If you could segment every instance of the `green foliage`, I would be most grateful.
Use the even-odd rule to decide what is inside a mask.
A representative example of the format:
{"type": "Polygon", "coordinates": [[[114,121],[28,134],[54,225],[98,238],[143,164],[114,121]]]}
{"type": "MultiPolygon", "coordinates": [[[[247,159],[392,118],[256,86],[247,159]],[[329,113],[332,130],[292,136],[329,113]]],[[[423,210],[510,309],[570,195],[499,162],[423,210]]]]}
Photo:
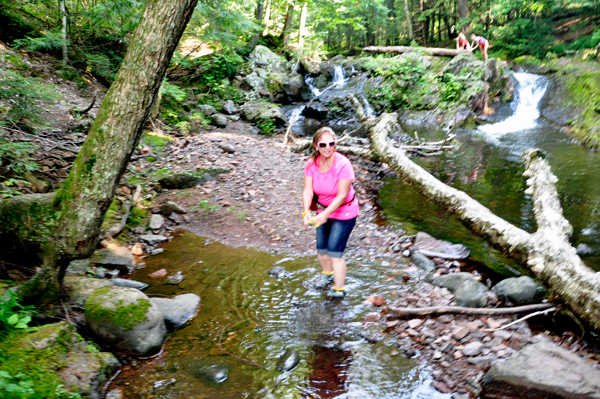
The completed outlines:
{"type": "Polygon", "coordinates": [[[18,297],[9,289],[0,299],[0,338],[7,336],[12,331],[26,329],[31,319],[31,315],[37,313],[34,307],[21,305],[18,297]]]}
{"type": "Polygon", "coordinates": [[[26,37],[22,39],[18,39],[14,41],[15,48],[21,48],[27,52],[42,51],[52,51],[61,49],[63,44],[61,31],[50,31],[39,37],[26,37]]]}
{"type": "Polygon", "coordinates": [[[40,106],[45,103],[52,102],[60,97],[50,89],[53,87],[42,83],[41,79],[25,77],[16,72],[9,70],[0,67],[0,125],[13,124],[30,130],[34,129],[45,121],[38,115],[42,112],[40,106]]]}
{"type": "Polygon", "coordinates": [[[34,384],[32,381],[21,379],[26,376],[21,373],[16,374],[14,377],[6,371],[0,371],[0,394],[2,398],[11,399],[32,398],[35,392],[33,388],[34,384]]]}
{"type": "Polygon", "coordinates": [[[440,85],[440,90],[441,96],[443,101],[450,102],[454,102],[458,100],[464,91],[465,87],[463,83],[457,79],[457,77],[450,73],[446,73],[438,78],[440,85]]]}
{"type": "Polygon", "coordinates": [[[13,143],[0,138],[0,198],[8,198],[22,194],[17,188],[18,185],[30,185],[30,183],[21,178],[25,173],[37,170],[38,166],[34,159],[30,156],[37,147],[34,144],[17,142],[13,143]]]}
{"type": "Polygon", "coordinates": [[[165,146],[168,142],[173,141],[171,137],[152,132],[148,132],[143,135],[142,142],[157,150],[163,150],[165,146]]]}
{"type": "Polygon", "coordinates": [[[264,118],[259,118],[255,119],[255,123],[258,128],[260,129],[260,133],[266,135],[272,135],[275,129],[275,122],[273,118],[263,117],[264,118]]]}
{"type": "Polygon", "coordinates": [[[187,97],[187,93],[178,86],[168,83],[166,79],[162,84],[160,89],[160,93],[165,97],[169,97],[178,102],[182,102],[187,97]]]}
{"type": "Polygon", "coordinates": [[[191,208],[196,211],[201,210],[206,210],[212,212],[213,212],[218,209],[218,207],[214,205],[209,205],[208,200],[200,200],[196,207],[191,208]]]}

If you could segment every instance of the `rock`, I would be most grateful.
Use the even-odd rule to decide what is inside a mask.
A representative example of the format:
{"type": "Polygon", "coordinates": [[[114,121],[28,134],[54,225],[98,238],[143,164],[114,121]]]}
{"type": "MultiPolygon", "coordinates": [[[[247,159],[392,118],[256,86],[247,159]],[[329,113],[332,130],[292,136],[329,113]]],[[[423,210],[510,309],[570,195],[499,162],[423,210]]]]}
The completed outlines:
{"type": "Polygon", "coordinates": [[[248,102],[242,105],[240,109],[244,116],[247,120],[253,122],[268,119],[272,119],[274,124],[277,126],[282,126],[288,123],[287,119],[283,113],[282,109],[278,105],[261,101],[255,101],[251,102],[248,102]]]}
{"type": "Polygon", "coordinates": [[[33,175],[33,173],[29,171],[26,171],[23,176],[27,182],[28,181],[31,184],[34,192],[37,193],[44,193],[48,192],[51,186],[50,185],[48,181],[44,180],[33,175]]]}
{"type": "Polygon", "coordinates": [[[183,214],[187,213],[187,211],[182,207],[176,203],[171,201],[168,201],[167,203],[160,206],[160,210],[163,215],[171,215],[172,213],[183,214]]]}
{"type": "Polygon", "coordinates": [[[125,397],[121,389],[117,388],[111,390],[106,394],[105,399],[125,399],[125,397]]]}
{"type": "Polygon", "coordinates": [[[446,275],[440,276],[434,279],[432,283],[437,286],[441,287],[446,288],[453,293],[466,281],[471,280],[475,280],[475,278],[472,274],[465,272],[459,272],[446,275]]]}
{"type": "Polygon", "coordinates": [[[462,244],[453,244],[449,242],[436,239],[424,232],[419,232],[416,236],[412,249],[414,251],[419,252],[424,255],[430,257],[437,257],[447,259],[466,259],[470,254],[470,250],[462,244]]]}
{"type": "Polygon", "coordinates": [[[157,381],[153,384],[153,388],[152,392],[156,392],[156,391],[164,388],[173,384],[177,381],[175,378],[171,378],[169,379],[157,381]]]}
{"type": "Polygon", "coordinates": [[[276,278],[285,278],[289,276],[291,274],[282,266],[275,266],[270,269],[266,271],[271,277],[276,278]]]}
{"type": "Polygon", "coordinates": [[[219,143],[217,146],[224,152],[228,154],[234,154],[236,151],[236,147],[235,147],[232,145],[224,143],[219,143]]]}
{"type": "Polygon", "coordinates": [[[426,256],[420,253],[416,252],[417,253],[413,253],[410,259],[414,264],[423,270],[428,273],[432,272],[436,270],[436,266],[435,263],[426,256]]]}
{"type": "Polygon", "coordinates": [[[213,106],[206,104],[201,104],[196,107],[202,114],[206,116],[210,116],[216,113],[217,112],[214,106],[213,106]]]}
{"type": "Polygon", "coordinates": [[[182,325],[192,318],[193,318],[197,311],[200,303],[200,297],[192,293],[175,296],[173,299],[165,298],[150,298],[150,302],[157,306],[161,312],[167,325],[171,328],[176,328],[182,325]]]}
{"type": "Polygon", "coordinates": [[[160,254],[164,252],[164,249],[162,248],[158,248],[151,250],[149,253],[149,255],[156,255],[160,254]]]}
{"type": "Polygon", "coordinates": [[[167,274],[167,270],[163,268],[163,269],[158,270],[150,274],[149,277],[154,278],[158,278],[165,277],[167,274]]]}
{"type": "Polygon", "coordinates": [[[371,295],[363,302],[367,303],[371,303],[374,306],[379,307],[385,304],[386,302],[381,295],[371,295]]]}
{"type": "Polygon", "coordinates": [[[498,330],[493,332],[493,336],[501,339],[502,340],[510,340],[512,337],[512,333],[509,332],[505,330],[498,330]]]}
{"type": "MultiPolygon", "coordinates": [[[[195,186],[204,184],[209,181],[216,179],[221,174],[230,172],[230,168],[220,167],[213,167],[193,172],[185,172],[173,174],[159,179],[159,184],[163,187],[169,189],[179,189],[190,188],[195,186]]],[[[176,210],[171,210],[171,212],[164,212],[162,213],[169,214],[176,210]]]]}
{"type": "Polygon", "coordinates": [[[186,366],[191,370],[194,375],[199,376],[205,378],[209,381],[216,384],[224,382],[228,377],[228,369],[225,365],[212,364],[208,364],[203,360],[196,359],[186,366]]]}
{"type": "Polygon", "coordinates": [[[576,253],[581,256],[585,256],[592,255],[594,254],[594,250],[586,244],[584,243],[582,243],[578,245],[576,249],[576,253]]]}
{"type": "Polygon", "coordinates": [[[179,214],[174,212],[170,214],[168,218],[177,224],[181,224],[185,222],[185,219],[179,214]]]}
{"type": "Polygon", "coordinates": [[[132,272],[135,267],[134,255],[128,249],[121,247],[115,247],[113,248],[107,248],[95,252],[90,259],[90,263],[92,266],[101,267],[108,269],[117,269],[126,274],[132,272]]]}
{"type": "Polygon", "coordinates": [[[227,127],[229,120],[225,115],[221,114],[216,114],[212,116],[212,120],[211,123],[216,126],[219,127],[227,127]]]}
{"type": "Polygon", "coordinates": [[[142,291],[148,287],[148,284],[141,282],[133,280],[124,279],[118,278],[114,278],[112,281],[113,285],[118,286],[132,288],[142,291]]]}
{"type": "Polygon", "coordinates": [[[479,354],[484,346],[485,346],[482,342],[478,341],[475,341],[465,345],[461,351],[465,356],[475,356],[479,354]]]}
{"type": "Polygon", "coordinates": [[[105,277],[112,280],[113,279],[118,278],[118,277],[120,274],[119,270],[114,269],[112,270],[107,270],[105,273],[105,277]]]}
{"type": "Polygon", "coordinates": [[[489,95],[489,84],[486,82],[475,80],[477,81],[472,81],[468,84],[459,101],[469,104],[471,108],[474,112],[483,112],[488,101],[489,95]]]}
{"type": "Polygon", "coordinates": [[[452,337],[459,341],[466,337],[469,333],[470,332],[468,327],[462,326],[457,326],[452,332],[452,337]]]}
{"type": "Polygon", "coordinates": [[[79,260],[75,260],[70,262],[66,272],[67,275],[85,275],[90,268],[90,260],[88,259],[81,259],[79,260]]]}
{"type": "Polygon", "coordinates": [[[430,385],[438,391],[445,394],[451,393],[451,389],[444,383],[439,381],[433,381],[430,385]]]}
{"type": "Polygon", "coordinates": [[[248,55],[249,60],[255,63],[260,66],[265,66],[273,68],[281,68],[286,61],[266,47],[261,45],[257,45],[249,56],[248,55]]]}
{"type": "Polygon", "coordinates": [[[65,292],[69,299],[69,304],[83,308],[87,300],[92,294],[94,291],[100,288],[112,285],[111,281],[87,277],[71,275],[65,276],[63,281],[65,292]]]}
{"type": "Polygon", "coordinates": [[[138,243],[136,243],[132,246],[131,251],[134,256],[140,256],[144,254],[144,250],[142,244],[138,243]]]}
{"type": "Polygon", "coordinates": [[[235,103],[231,100],[226,100],[223,106],[223,111],[228,114],[231,115],[232,115],[238,112],[238,110],[235,105],[235,103]]]}
{"type": "Polygon", "coordinates": [[[276,369],[282,372],[286,372],[291,370],[297,366],[300,360],[300,356],[296,351],[292,349],[288,349],[279,359],[276,365],[276,369]]]}
{"type": "Polygon", "coordinates": [[[181,283],[185,278],[186,277],[182,275],[181,271],[179,271],[174,275],[168,276],[164,284],[171,285],[177,285],[181,283]]]}
{"type": "MultiPolygon", "coordinates": [[[[119,366],[119,362],[111,353],[99,352],[97,347],[85,340],[78,334],[76,327],[66,322],[61,322],[37,327],[36,330],[31,330],[24,334],[14,335],[0,344],[0,348],[3,358],[3,371],[7,370],[14,376],[22,372],[26,373],[32,368],[36,368],[35,374],[29,374],[29,379],[35,386],[39,381],[32,380],[30,376],[41,375],[54,375],[69,390],[68,395],[53,394],[48,390],[49,397],[79,397],[99,399],[102,388],[112,372],[119,366]]],[[[3,381],[2,398],[42,398],[39,392],[25,395],[21,391],[11,392],[8,382],[3,381]]]]}
{"type": "Polygon", "coordinates": [[[96,336],[119,351],[143,357],[151,355],[159,351],[166,335],[166,330],[164,318],[158,307],[152,304],[147,296],[137,289],[113,286],[97,289],[88,299],[85,306],[85,315],[87,324],[96,336]]]}
{"type": "Polygon", "coordinates": [[[164,222],[165,221],[163,216],[159,214],[153,214],[150,219],[148,226],[151,230],[158,230],[163,226],[164,222]]]}
{"type": "Polygon", "coordinates": [[[488,58],[484,63],[483,67],[484,71],[484,81],[493,84],[502,78],[503,73],[499,63],[497,59],[493,58],[488,58]]]}
{"type": "Polygon", "coordinates": [[[458,76],[462,71],[470,69],[476,64],[476,59],[472,53],[463,53],[454,57],[447,65],[443,70],[443,73],[450,73],[456,76],[458,76]]]}
{"type": "Polygon", "coordinates": [[[313,101],[313,102],[306,106],[302,111],[302,115],[308,118],[316,119],[321,121],[326,119],[328,115],[328,108],[323,104],[317,101],[313,101]]]}
{"type": "Polygon", "coordinates": [[[140,239],[150,245],[154,245],[168,241],[168,238],[164,236],[160,235],[147,234],[139,237],[140,239]]]}
{"type": "Polygon", "coordinates": [[[596,399],[600,398],[600,370],[595,369],[582,358],[566,349],[556,346],[548,342],[543,341],[527,346],[503,362],[495,362],[483,378],[482,384],[486,397],[539,398],[550,398],[554,399],[563,398],[596,399]]]}
{"type": "Polygon", "coordinates": [[[414,329],[422,325],[423,324],[423,320],[421,319],[412,319],[408,321],[408,327],[412,329],[414,329]]]}
{"type": "Polygon", "coordinates": [[[480,282],[473,279],[474,280],[465,280],[454,293],[454,300],[458,306],[473,307],[484,307],[488,304],[487,291],[487,287],[480,282]]]}
{"type": "Polygon", "coordinates": [[[308,75],[315,77],[316,76],[320,74],[321,72],[320,64],[316,62],[312,62],[307,59],[305,56],[300,59],[300,63],[308,75]]]}
{"type": "Polygon", "coordinates": [[[537,284],[531,277],[526,276],[522,276],[517,278],[508,278],[501,281],[493,287],[493,291],[498,295],[499,299],[503,300],[508,306],[531,304],[535,302],[540,290],[537,284]]]}

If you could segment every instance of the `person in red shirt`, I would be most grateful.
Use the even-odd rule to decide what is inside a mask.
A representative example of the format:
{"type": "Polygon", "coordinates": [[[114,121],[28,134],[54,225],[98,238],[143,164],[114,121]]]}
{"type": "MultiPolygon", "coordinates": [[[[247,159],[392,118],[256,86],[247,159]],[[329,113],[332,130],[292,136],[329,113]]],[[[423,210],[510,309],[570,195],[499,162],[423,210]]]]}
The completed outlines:
{"type": "Polygon", "coordinates": [[[484,60],[487,60],[488,57],[487,52],[490,45],[488,40],[481,36],[477,36],[473,34],[474,35],[471,35],[472,42],[471,47],[472,47],[471,51],[473,51],[475,48],[480,47],[479,48],[484,60]]]}
{"type": "Polygon", "coordinates": [[[333,281],[335,285],[329,295],[335,298],[341,298],[345,297],[344,284],[346,273],[346,264],[343,258],[343,254],[350,234],[356,223],[356,219],[359,213],[359,206],[352,183],[355,179],[354,169],[349,159],[335,151],[336,142],[335,135],[332,129],[328,127],[323,127],[316,132],[313,138],[313,145],[315,152],[305,165],[303,197],[303,224],[316,226],[317,250],[318,256],[322,269],[322,275],[314,288],[323,288],[333,281]],[[317,202],[323,209],[317,209],[317,215],[313,217],[310,212],[315,194],[317,202]]]}
{"type": "Polygon", "coordinates": [[[471,47],[465,35],[461,32],[456,39],[456,49],[459,50],[464,50],[471,51],[471,47]]]}

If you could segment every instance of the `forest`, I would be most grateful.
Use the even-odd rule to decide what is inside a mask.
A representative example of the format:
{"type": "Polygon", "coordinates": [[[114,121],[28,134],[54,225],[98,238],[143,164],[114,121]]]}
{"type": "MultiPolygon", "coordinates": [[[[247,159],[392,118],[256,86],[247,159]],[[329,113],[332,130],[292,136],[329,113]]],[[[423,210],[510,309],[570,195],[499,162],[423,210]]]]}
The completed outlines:
{"type": "Polygon", "coordinates": [[[201,397],[392,397],[452,394],[453,398],[597,397],[600,387],[600,189],[595,180],[600,167],[600,1],[535,0],[255,0],[0,0],[0,398],[184,398],[201,391],[201,397]],[[311,288],[315,270],[314,227],[301,228],[303,166],[314,149],[311,136],[323,125],[335,130],[336,150],[351,159],[360,212],[346,252],[348,296],[339,302],[311,288]],[[551,373],[521,367],[525,364],[550,367],[551,373]],[[458,48],[459,33],[468,39],[467,50],[458,48]],[[373,370],[375,379],[360,373],[361,369],[373,370]]]}

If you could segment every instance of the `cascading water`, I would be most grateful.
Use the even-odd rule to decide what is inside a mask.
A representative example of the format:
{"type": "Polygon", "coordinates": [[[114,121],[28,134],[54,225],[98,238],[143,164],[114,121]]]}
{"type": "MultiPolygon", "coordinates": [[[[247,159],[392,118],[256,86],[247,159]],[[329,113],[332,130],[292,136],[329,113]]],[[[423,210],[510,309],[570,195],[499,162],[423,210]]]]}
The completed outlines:
{"type": "Polygon", "coordinates": [[[362,96],[363,104],[364,104],[365,112],[367,116],[373,116],[375,113],[373,109],[369,103],[365,96],[362,96]]]}
{"type": "Polygon", "coordinates": [[[314,79],[311,77],[306,77],[305,80],[305,82],[311,91],[311,94],[312,92],[314,98],[319,97],[322,93],[314,84],[314,79]]]}
{"type": "Polygon", "coordinates": [[[346,83],[343,66],[337,65],[334,68],[334,74],[332,82],[332,85],[337,87],[339,88],[343,87],[346,83]]]}
{"type": "Polygon", "coordinates": [[[540,115],[539,104],[545,93],[547,88],[548,82],[547,78],[541,76],[528,73],[515,73],[514,76],[518,83],[518,90],[515,98],[512,103],[513,115],[503,121],[493,124],[480,126],[478,130],[489,136],[496,138],[505,134],[517,132],[534,128],[538,125],[537,121],[540,115]]]}

